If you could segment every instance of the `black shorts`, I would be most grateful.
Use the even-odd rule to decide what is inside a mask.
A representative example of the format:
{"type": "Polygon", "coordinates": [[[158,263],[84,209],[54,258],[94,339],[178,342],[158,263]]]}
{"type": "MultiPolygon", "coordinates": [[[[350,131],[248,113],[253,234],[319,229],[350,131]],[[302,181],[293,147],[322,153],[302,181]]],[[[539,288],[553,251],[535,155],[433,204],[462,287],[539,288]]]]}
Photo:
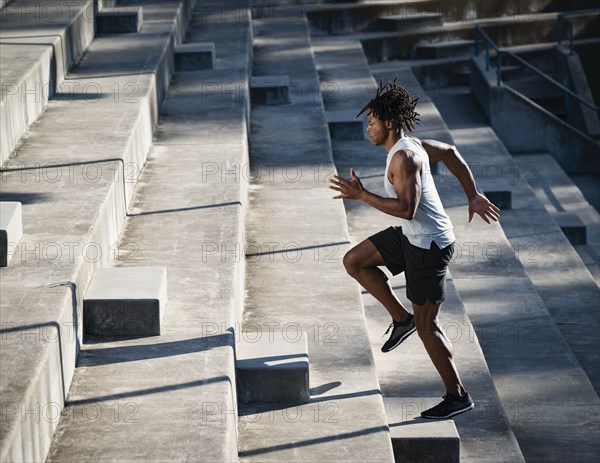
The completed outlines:
{"type": "Polygon", "coordinates": [[[408,299],[415,304],[424,305],[427,300],[434,304],[441,304],[445,297],[446,270],[454,252],[454,242],[441,250],[433,240],[430,249],[425,249],[412,245],[403,233],[401,227],[390,227],[369,237],[369,239],[381,254],[386,266],[392,274],[396,275],[404,271],[407,285],[406,294],[408,299]]]}

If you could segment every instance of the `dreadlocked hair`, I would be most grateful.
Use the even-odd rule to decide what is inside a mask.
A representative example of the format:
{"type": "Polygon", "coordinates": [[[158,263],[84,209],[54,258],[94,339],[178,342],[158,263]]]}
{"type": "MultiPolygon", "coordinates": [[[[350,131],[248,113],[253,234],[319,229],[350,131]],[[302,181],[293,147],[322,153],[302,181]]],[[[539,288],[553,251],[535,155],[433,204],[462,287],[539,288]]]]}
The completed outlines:
{"type": "Polygon", "coordinates": [[[378,87],[375,97],[355,116],[358,117],[366,111],[378,119],[384,121],[391,121],[397,129],[402,129],[405,131],[412,131],[420,121],[419,114],[414,110],[419,98],[413,99],[409,92],[404,88],[396,83],[397,75],[393,81],[384,84],[382,79],[378,87]]]}

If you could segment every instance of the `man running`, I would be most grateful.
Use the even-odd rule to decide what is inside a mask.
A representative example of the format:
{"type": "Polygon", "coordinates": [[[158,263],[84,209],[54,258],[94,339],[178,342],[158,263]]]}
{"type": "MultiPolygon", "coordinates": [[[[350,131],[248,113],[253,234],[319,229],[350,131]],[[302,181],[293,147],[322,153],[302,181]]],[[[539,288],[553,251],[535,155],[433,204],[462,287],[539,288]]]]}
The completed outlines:
{"type": "Polygon", "coordinates": [[[432,140],[420,140],[406,136],[405,132],[412,131],[419,120],[419,114],[414,110],[418,101],[394,80],[384,85],[381,81],[376,94],[356,117],[367,111],[369,141],[376,146],[383,145],[388,153],[384,181],[387,199],[365,189],[352,168],[348,180],[334,174],[330,187],[340,193],[333,198],[353,199],[363,201],[381,211],[398,218],[398,226],[389,227],[361,242],[346,254],[343,261],[346,270],[388,310],[393,320],[386,334],[391,330],[391,335],[382,348],[383,353],[391,351],[416,330],[445,385],[446,392],[441,403],[421,413],[424,418],[445,419],[467,411],[474,407],[473,401],[461,382],[454,362],[452,345],[439,324],[439,315],[445,295],[446,269],[454,251],[455,238],[451,222],[444,210],[430,172],[430,163],[442,161],[459,181],[468,199],[469,223],[476,212],[488,223],[499,220],[499,209],[478,191],[471,171],[454,146],[432,140]],[[413,314],[409,313],[395,295],[387,278],[379,266],[386,266],[394,276],[405,271],[407,298],[412,302],[413,314]]]}

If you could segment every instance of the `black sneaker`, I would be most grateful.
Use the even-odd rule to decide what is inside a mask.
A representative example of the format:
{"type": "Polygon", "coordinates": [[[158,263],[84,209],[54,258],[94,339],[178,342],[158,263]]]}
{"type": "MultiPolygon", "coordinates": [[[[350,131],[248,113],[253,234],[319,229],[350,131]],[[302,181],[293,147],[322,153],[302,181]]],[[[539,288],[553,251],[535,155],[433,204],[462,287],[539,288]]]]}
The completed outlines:
{"type": "Polygon", "coordinates": [[[468,392],[465,396],[445,395],[441,403],[421,413],[422,418],[437,419],[446,419],[470,410],[474,408],[474,403],[468,392]]]}
{"type": "Polygon", "coordinates": [[[388,328],[384,334],[384,335],[388,333],[392,328],[392,332],[389,339],[381,348],[382,352],[388,352],[397,347],[401,343],[416,330],[414,322],[414,316],[409,313],[407,318],[404,322],[399,322],[393,321],[388,328]]]}

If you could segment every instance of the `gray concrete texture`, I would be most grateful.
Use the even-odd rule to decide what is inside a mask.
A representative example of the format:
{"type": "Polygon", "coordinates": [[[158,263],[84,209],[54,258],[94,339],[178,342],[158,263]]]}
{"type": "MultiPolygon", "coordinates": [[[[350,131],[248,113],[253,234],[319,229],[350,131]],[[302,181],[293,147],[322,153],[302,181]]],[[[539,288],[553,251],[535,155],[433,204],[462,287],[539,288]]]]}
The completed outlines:
{"type": "MultiPolygon", "coordinates": [[[[575,213],[586,227],[586,245],[574,247],[582,260],[596,281],[600,286],[600,217],[597,210],[588,201],[580,189],[560,167],[551,155],[540,153],[541,154],[515,155],[515,162],[522,164],[525,168],[523,178],[530,186],[546,210],[551,213],[562,212],[568,212],[575,213]]],[[[598,189],[597,183],[594,188],[598,189]]]]}
{"type": "MultiPolygon", "coordinates": [[[[2,196],[20,201],[24,204],[24,216],[32,218],[24,224],[22,243],[10,272],[3,272],[0,315],[7,337],[0,360],[0,383],[3,400],[20,410],[25,407],[61,409],[69,388],[81,340],[81,310],[83,293],[95,268],[111,266],[115,255],[115,248],[125,216],[125,207],[133,190],[133,182],[123,182],[124,173],[118,159],[138,173],[145,160],[162,95],[170,77],[173,38],[179,33],[174,20],[182,11],[179,1],[150,6],[154,21],[141,34],[97,37],[88,49],[78,68],[69,75],[70,86],[62,88],[48,104],[47,110],[31,130],[2,173],[2,196]],[[95,124],[88,124],[89,119],[100,121],[95,124]],[[83,88],[94,88],[90,95],[83,88]]],[[[16,412],[2,420],[1,457],[3,461],[44,460],[57,420],[31,418],[23,421],[16,412]]]]}
{"type": "MultiPolygon", "coordinates": [[[[503,17],[513,17],[534,12],[545,11],[549,5],[548,0],[532,0],[525,6],[517,0],[512,0],[490,4],[486,3],[473,3],[467,0],[461,0],[450,3],[440,0],[418,0],[409,2],[398,1],[394,2],[385,1],[353,2],[329,2],[315,6],[309,5],[307,9],[311,26],[316,34],[327,32],[335,35],[346,34],[363,30],[371,25],[380,17],[397,15],[409,21],[418,22],[418,18],[431,16],[431,12],[441,14],[443,22],[471,21],[503,17]]],[[[586,4],[562,0],[552,3],[552,8],[559,10],[575,8],[585,8],[586,4]]]]}
{"type": "Polygon", "coordinates": [[[295,407],[249,407],[241,409],[238,446],[241,461],[393,461],[391,441],[364,323],[364,314],[357,285],[347,277],[341,265],[341,258],[347,247],[348,240],[342,204],[333,200],[325,182],[331,171],[332,160],[325,115],[318,90],[319,84],[306,23],[302,21],[266,20],[255,22],[255,41],[253,71],[256,75],[290,75],[302,95],[281,106],[253,106],[250,137],[250,161],[254,170],[265,174],[254,179],[250,186],[250,204],[246,226],[248,253],[244,326],[263,326],[270,324],[292,336],[299,328],[307,333],[310,358],[311,403],[295,407]],[[273,177],[266,175],[272,165],[273,177]]]}
{"type": "Polygon", "coordinates": [[[76,0],[66,5],[52,5],[52,12],[44,10],[40,2],[29,0],[14,0],[3,9],[0,21],[0,58],[2,62],[0,77],[2,84],[0,91],[0,125],[2,136],[0,140],[0,163],[5,163],[29,128],[44,111],[50,98],[65,81],[65,77],[70,68],[79,62],[94,36],[94,6],[92,0],[76,0]]]}
{"type": "MultiPolygon", "coordinates": [[[[218,82],[229,87],[247,87],[251,33],[248,21],[234,21],[217,29],[224,34],[229,27],[231,39],[220,46],[210,26],[211,17],[198,19],[202,12],[198,7],[188,34],[190,41],[215,41],[217,45],[217,69],[176,74],[168,94],[152,150],[132,204],[132,213],[125,225],[120,244],[136,243],[136,252],[118,263],[118,269],[141,265],[167,267],[170,296],[161,336],[87,344],[82,351],[66,413],[79,417],[83,406],[103,412],[100,420],[62,420],[48,461],[80,461],[93,456],[103,460],[186,461],[212,461],[231,462],[237,460],[237,415],[234,352],[235,335],[240,336],[239,324],[243,303],[244,263],[242,243],[247,184],[242,175],[221,177],[222,169],[247,165],[248,153],[245,115],[247,99],[223,100],[214,95],[207,102],[205,89],[212,83],[218,82]],[[221,129],[221,120],[210,122],[200,115],[220,108],[230,109],[227,115],[235,129],[229,130],[227,145],[204,135],[221,129]],[[186,121],[189,132],[184,142],[180,137],[181,132],[169,130],[186,121]],[[118,421],[107,408],[116,403],[121,407],[118,421]],[[217,173],[206,167],[218,166],[217,173]]],[[[247,17],[247,10],[240,10],[237,17],[247,17]]]]}

